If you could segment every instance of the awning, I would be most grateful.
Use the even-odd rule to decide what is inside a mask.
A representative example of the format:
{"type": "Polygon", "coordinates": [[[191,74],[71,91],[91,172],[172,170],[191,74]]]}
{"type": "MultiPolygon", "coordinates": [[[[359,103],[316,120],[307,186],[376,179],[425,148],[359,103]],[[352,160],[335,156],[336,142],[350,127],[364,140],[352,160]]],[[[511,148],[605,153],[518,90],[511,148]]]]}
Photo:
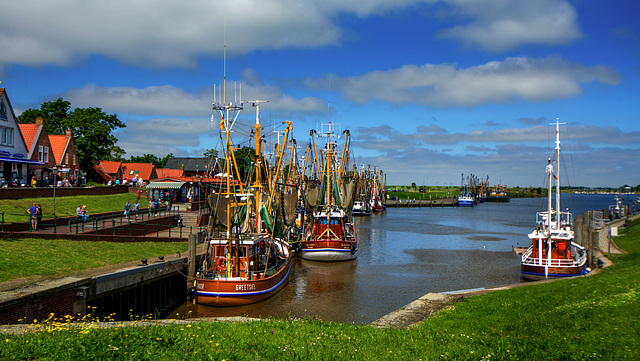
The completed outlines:
{"type": "Polygon", "coordinates": [[[186,182],[180,181],[176,182],[150,182],[146,187],[146,188],[153,189],[178,189],[182,187],[186,182]]]}
{"type": "Polygon", "coordinates": [[[44,165],[44,163],[30,160],[26,160],[9,158],[0,158],[0,162],[12,163],[25,164],[44,165]]]}

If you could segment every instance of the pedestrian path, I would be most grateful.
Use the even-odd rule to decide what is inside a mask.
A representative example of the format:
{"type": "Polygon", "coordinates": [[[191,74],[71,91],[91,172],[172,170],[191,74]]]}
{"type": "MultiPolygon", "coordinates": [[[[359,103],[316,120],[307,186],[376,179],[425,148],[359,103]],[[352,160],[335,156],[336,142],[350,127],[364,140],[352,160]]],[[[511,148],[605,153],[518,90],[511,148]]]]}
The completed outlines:
{"type": "Polygon", "coordinates": [[[128,218],[120,211],[90,215],[89,219],[85,221],[78,217],[64,217],[53,219],[42,219],[37,230],[28,229],[16,233],[41,234],[58,234],[62,235],[79,234],[89,235],[93,234],[106,236],[110,235],[167,238],[187,238],[191,234],[206,230],[207,226],[198,226],[197,222],[200,215],[199,211],[187,211],[186,205],[178,205],[169,210],[162,208],[158,210],[141,209],[136,216],[132,211],[128,218]]]}

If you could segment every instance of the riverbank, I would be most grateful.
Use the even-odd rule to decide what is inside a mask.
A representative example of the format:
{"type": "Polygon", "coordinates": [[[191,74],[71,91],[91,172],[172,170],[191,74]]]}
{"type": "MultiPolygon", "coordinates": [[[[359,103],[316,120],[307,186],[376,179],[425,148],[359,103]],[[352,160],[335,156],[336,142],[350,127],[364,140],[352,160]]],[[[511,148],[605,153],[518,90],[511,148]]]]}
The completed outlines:
{"type": "Polygon", "coordinates": [[[123,327],[125,323],[114,323],[115,327],[100,330],[95,323],[86,322],[72,326],[64,320],[55,321],[48,327],[33,325],[22,336],[7,334],[3,338],[0,359],[105,359],[186,359],[200,360],[219,359],[250,360],[258,359],[399,359],[494,359],[498,358],[579,360],[591,358],[599,359],[634,360],[640,358],[640,297],[638,293],[640,282],[636,277],[640,272],[640,222],[634,222],[628,232],[615,240],[618,246],[629,253],[612,256],[613,265],[592,276],[537,283],[465,298],[409,329],[380,328],[326,322],[313,316],[305,319],[267,319],[256,322],[230,323],[208,320],[177,322],[161,326],[146,324],[140,327],[123,327]]]}

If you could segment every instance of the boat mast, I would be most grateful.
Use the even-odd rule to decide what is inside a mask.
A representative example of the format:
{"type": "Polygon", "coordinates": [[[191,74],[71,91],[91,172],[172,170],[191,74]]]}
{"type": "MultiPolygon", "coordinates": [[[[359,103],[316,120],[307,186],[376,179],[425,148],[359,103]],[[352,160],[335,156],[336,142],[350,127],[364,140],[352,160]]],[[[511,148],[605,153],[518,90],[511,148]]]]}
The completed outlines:
{"type": "Polygon", "coordinates": [[[555,149],[556,165],[556,171],[557,173],[555,177],[556,181],[556,229],[560,229],[561,222],[560,218],[560,157],[560,147],[559,128],[560,122],[558,117],[556,120],[556,142],[555,140],[556,145],[555,149]]]}
{"type": "MultiPolygon", "coordinates": [[[[224,63],[223,86],[217,100],[214,93],[214,101],[212,110],[218,113],[221,118],[219,127],[220,133],[224,132],[226,141],[225,158],[226,186],[225,192],[220,193],[227,199],[226,206],[226,237],[227,241],[226,254],[227,260],[230,260],[232,246],[231,233],[231,209],[240,206],[234,196],[236,191],[232,189],[232,166],[237,172],[237,167],[234,160],[232,165],[233,153],[233,147],[230,136],[231,129],[243,108],[242,99],[239,103],[230,102],[226,103],[226,43],[224,49],[224,63]]],[[[226,262],[227,270],[227,277],[231,277],[231,268],[230,262],[226,262]]],[[[238,252],[236,252],[235,259],[235,269],[238,269],[238,252]]],[[[237,101],[237,95],[234,86],[234,96],[237,101]]],[[[239,238],[236,246],[239,248],[239,238]]],[[[240,100],[241,98],[241,86],[240,88],[240,100]]]]}
{"type": "Polygon", "coordinates": [[[255,181],[252,187],[254,188],[255,208],[256,219],[255,230],[258,233],[262,233],[262,225],[260,213],[263,189],[261,172],[262,164],[262,149],[260,133],[260,122],[259,109],[260,103],[267,103],[269,100],[256,100],[251,102],[252,106],[256,107],[255,136],[255,150],[254,157],[255,177],[255,181]]]}

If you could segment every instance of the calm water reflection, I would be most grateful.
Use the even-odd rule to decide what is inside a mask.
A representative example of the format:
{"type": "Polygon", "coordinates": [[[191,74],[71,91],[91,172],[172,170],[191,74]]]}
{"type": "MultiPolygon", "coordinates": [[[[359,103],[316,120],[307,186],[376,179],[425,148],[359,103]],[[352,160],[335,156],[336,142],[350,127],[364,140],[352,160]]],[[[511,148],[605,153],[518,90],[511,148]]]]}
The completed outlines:
{"type": "MultiPolygon", "coordinates": [[[[359,255],[356,261],[329,263],[306,261],[298,258],[294,260],[288,285],[276,295],[260,303],[241,307],[217,308],[185,303],[175,311],[182,317],[190,312],[192,317],[229,316],[243,315],[254,317],[318,317],[324,320],[362,324],[371,322],[411,302],[427,293],[495,286],[520,282],[519,269],[519,256],[512,253],[511,246],[529,246],[528,236],[535,219],[535,212],[540,210],[545,200],[540,199],[514,199],[508,203],[485,203],[472,208],[423,208],[389,209],[381,215],[356,218],[359,244],[359,255]]],[[[573,195],[565,197],[563,207],[569,207],[577,214],[593,209],[605,208],[613,202],[613,196],[595,196],[573,195]]]]}

